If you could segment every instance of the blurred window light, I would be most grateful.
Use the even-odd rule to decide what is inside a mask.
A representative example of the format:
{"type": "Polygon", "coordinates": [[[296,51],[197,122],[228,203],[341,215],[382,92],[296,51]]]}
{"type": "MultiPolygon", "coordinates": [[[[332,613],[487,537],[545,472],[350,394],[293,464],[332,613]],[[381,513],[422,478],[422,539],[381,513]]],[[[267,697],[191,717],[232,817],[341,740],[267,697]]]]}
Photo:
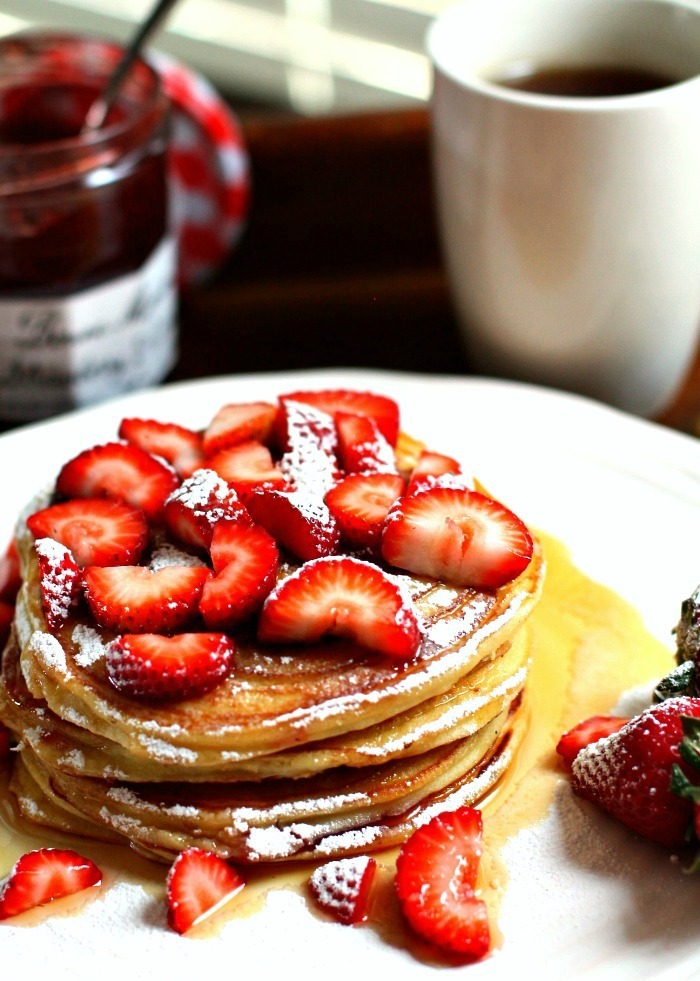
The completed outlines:
{"type": "MultiPolygon", "coordinates": [[[[257,102],[269,102],[308,115],[369,110],[426,103],[430,89],[430,67],[424,52],[424,38],[430,21],[450,0],[180,0],[155,45],[208,76],[224,92],[257,102]]],[[[152,0],[0,0],[0,35],[29,26],[57,28],[125,40],[151,7],[152,0]]]]}

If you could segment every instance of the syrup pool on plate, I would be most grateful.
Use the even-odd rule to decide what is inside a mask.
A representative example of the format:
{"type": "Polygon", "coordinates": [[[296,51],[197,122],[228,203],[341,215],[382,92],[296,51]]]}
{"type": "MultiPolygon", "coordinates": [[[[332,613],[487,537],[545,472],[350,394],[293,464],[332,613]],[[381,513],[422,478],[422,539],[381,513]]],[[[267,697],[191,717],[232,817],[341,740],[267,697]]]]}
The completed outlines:
{"type": "MultiPolygon", "coordinates": [[[[557,785],[566,778],[559,767],[555,747],[561,733],[589,715],[611,712],[623,691],[652,684],[672,668],[674,661],[670,649],[648,633],[638,612],[608,588],[589,579],[574,566],[564,544],[541,533],[547,567],[543,595],[532,617],[534,657],[528,681],[529,731],[513,763],[482,807],[484,814],[484,856],[482,862],[481,891],[488,905],[496,947],[509,942],[498,934],[498,906],[508,886],[508,870],[500,860],[501,847],[521,829],[532,826],[546,815],[557,785]]],[[[105,874],[105,886],[118,881],[130,882],[164,903],[166,866],[142,859],[123,846],[102,846],[51,833],[20,824],[13,818],[5,783],[0,784],[0,874],[4,874],[24,851],[50,843],[78,848],[98,863],[105,874]]],[[[264,915],[265,897],[273,889],[292,889],[306,895],[306,883],[314,865],[307,863],[284,868],[256,867],[245,870],[248,886],[209,923],[195,929],[198,936],[207,937],[229,917],[264,915]]],[[[406,947],[420,959],[441,963],[441,957],[410,936],[404,927],[391,889],[396,849],[374,855],[380,866],[375,903],[365,929],[374,930],[381,939],[397,947],[406,947]]],[[[53,915],[46,908],[34,917],[53,915]]]]}

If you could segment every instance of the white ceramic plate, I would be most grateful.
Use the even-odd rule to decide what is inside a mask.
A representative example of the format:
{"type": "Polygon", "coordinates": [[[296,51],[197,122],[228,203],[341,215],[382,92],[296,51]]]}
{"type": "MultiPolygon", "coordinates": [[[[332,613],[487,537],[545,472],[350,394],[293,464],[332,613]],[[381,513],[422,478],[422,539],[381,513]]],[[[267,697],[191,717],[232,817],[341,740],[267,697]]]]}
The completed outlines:
{"type": "MultiPolygon", "coordinates": [[[[0,436],[0,543],[9,537],[16,515],[36,490],[51,482],[62,462],[84,447],[113,438],[124,415],[152,416],[200,428],[225,401],[265,399],[296,388],[345,387],[373,389],[397,398],[402,408],[402,428],[439,450],[457,457],[528,522],[564,540],[581,570],[610,586],[641,611],[650,631],[670,647],[681,602],[700,583],[700,442],[577,397],[510,383],[358,371],[317,372],[231,377],[165,387],[0,436]]],[[[690,877],[656,848],[637,841],[607,819],[594,826],[568,794],[561,793],[542,824],[515,837],[505,852],[510,880],[500,919],[504,948],[482,964],[454,968],[427,966],[365,929],[352,929],[313,918],[301,897],[289,892],[272,893],[265,909],[250,918],[228,922],[217,937],[204,941],[185,940],[166,930],[162,908],[138,888],[121,883],[74,917],[50,918],[32,929],[0,924],[0,969],[3,979],[43,971],[46,977],[70,976],[78,981],[95,976],[139,978],[315,978],[422,978],[443,973],[489,981],[528,974],[538,978],[688,978],[700,974],[700,876],[690,877]]]]}

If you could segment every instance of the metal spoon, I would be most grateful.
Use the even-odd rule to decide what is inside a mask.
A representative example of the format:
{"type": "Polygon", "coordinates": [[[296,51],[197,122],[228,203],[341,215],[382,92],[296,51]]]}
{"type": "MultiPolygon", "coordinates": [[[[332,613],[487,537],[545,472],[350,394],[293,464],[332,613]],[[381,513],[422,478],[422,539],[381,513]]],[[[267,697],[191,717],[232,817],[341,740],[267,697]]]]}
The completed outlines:
{"type": "Polygon", "coordinates": [[[82,132],[98,129],[103,125],[135,60],[139,57],[142,48],[159,27],[177,0],[157,0],[146,20],[141,24],[98,98],[91,105],[82,128],[82,132]]]}

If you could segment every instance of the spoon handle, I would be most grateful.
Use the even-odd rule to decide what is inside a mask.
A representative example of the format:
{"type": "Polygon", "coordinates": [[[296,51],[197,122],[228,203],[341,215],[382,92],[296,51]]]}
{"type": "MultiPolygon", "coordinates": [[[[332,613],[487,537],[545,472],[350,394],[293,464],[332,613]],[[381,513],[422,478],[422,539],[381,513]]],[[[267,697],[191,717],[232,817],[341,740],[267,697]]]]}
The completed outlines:
{"type": "Polygon", "coordinates": [[[108,114],[118,95],[122,85],[134,62],[139,56],[142,48],[150,37],[157,29],[178,0],[157,0],[149,15],[141,25],[129,44],[103,90],[95,101],[90,107],[83,125],[83,132],[100,128],[104,123],[108,114]]]}

